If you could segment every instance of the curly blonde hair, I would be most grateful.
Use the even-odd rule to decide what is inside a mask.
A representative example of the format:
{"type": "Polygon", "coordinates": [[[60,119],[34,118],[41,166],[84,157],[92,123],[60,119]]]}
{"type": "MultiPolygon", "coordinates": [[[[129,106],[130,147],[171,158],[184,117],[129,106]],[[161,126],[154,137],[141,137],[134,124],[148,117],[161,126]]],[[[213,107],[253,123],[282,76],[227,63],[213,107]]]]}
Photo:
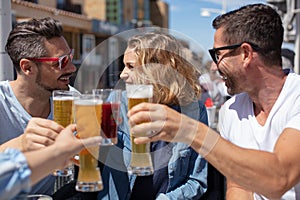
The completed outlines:
{"type": "Polygon", "coordinates": [[[128,42],[127,50],[133,50],[137,55],[139,64],[142,65],[135,70],[137,84],[152,84],[154,88],[153,102],[169,105],[186,105],[194,101],[198,100],[201,93],[201,91],[198,79],[200,75],[198,68],[193,66],[192,62],[189,62],[188,57],[181,43],[174,37],[169,34],[155,31],[131,37],[128,42]]]}

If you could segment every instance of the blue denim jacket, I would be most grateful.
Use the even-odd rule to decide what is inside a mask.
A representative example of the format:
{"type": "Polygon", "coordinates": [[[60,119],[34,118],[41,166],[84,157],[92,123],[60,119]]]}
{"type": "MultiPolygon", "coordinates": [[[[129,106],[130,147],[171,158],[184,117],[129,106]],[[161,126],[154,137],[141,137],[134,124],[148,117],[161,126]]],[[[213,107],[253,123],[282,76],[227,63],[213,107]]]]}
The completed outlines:
{"type": "MultiPolygon", "coordinates": [[[[189,146],[183,143],[173,143],[172,155],[168,165],[168,169],[169,183],[166,194],[159,194],[156,199],[199,199],[206,190],[207,188],[207,161],[203,158],[189,146]]],[[[127,167],[130,163],[130,140],[128,123],[127,118],[127,100],[125,92],[122,93],[122,103],[120,111],[120,114],[123,121],[118,128],[118,144],[110,148],[105,161],[105,165],[103,169],[102,176],[104,188],[103,191],[99,192],[98,199],[129,199],[131,190],[133,187],[136,177],[135,175],[128,176],[127,171],[127,167]]],[[[194,119],[196,119],[206,124],[208,123],[207,118],[207,114],[205,106],[200,102],[194,102],[187,106],[177,107],[178,106],[172,108],[185,114],[194,119]]]]}
{"type": "Polygon", "coordinates": [[[28,193],[31,189],[30,182],[30,178],[31,170],[30,170],[26,159],[24,155],[19,150],[15,149],[8,148],[0,154],[0,163],[1,167],[0,176],[0,193],[1,199],[12,199],[17,196],[21,198],[22,194],[28,193]]]}

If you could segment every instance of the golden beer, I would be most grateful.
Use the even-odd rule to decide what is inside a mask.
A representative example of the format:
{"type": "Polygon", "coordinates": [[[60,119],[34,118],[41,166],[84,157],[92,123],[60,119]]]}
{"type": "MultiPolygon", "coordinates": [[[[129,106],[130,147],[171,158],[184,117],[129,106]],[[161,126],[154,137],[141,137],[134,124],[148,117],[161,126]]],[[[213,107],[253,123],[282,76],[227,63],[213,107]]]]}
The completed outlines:
{"type": "MultiPolygon", "coordinates": [[[[146,144],[142,144],[138,145],[133,142],[133,141],[135,137],[131,135],[130,138],[131,138],[132,148],[132,152],[135,153],[146,153],[147,151],[146,144]]],[[[128,110],[129,110],[136,105],[143,102],[149,102],[149,98],[129,98],[128,101],[128,110]]]]}
{"type": "Polygon", "coordinates": [[[54,121],[65,127],[74,122],[73,119],[73,99],[69,97],[70,98],[66,97],[67,98],[54,98],[53,101],[53,115],[54,121]]]}
{"type": "MultiPolygon", "coordinates": [[[[85,99],[83,100],[75,100],[74,105],[75,103],[75,117],[77,128],[77,133],[80,138],[86,138],[99,135],[100,134],[101,120],[102,106],[102,102],[92,99],[85,99]]],[[[91,148],[86,148],[79,153],[79,161],[80,165],[77,183],[76,186],[76,190],[84,192],[98,191],[102,190],[103,187],[99,168],[96,166],[98,165],[99,147],[89,147],[91,148]]]]}
{"type": "MultiPolygon", "coordinates": [[[[71,124],[74,123],[74,98],[78,96],[79,95],[78,93],[74,91],[62,90],[55,90],[52,92],[53,102],[53,120],[64,127],[66,127],[71,124]]],[[[60,176],[67,177],[70,179],[74,178],[73,177],[73,166],[72,164],[62,169],[58,169],[54,171],[54,175],[56,176],[60,176]]],[[[57,189],[58,189],[62,186],[60,182],[58,183],[57,184],[57,189]]]]}
{"type": "Polygon", "coordinates": [[[87,148],[89,149],[84,149],[79,153],[80,159],[80,167],[84,169],[85,170],[80,170],[78,176],[78,180],[82,181],[83,182],[95,182],[101,179],[99,170],[97,170],[98,161],[94,158],[96,157],[99,151],[99,148],[87,148]]]}
{"type": "MultiPolygon", "coordinates": [[[[150,145],[149,143],[145,144],[139,144],[139,145],[134,143],[134,139],[135,137],[130,134],[131,145],[132,149],[130,166],[128,170],[129,173],[135,174],[141,176],[143,176],[153,174],[153,169],[151,157],[150,152],[150,145]]],[[[128,110],[129,110],[136,105],[141,103],[144,102],[150,102],[150,101],[152,97],[152,89],[153,91],[152,85],[126,85],[126,88],[128,100],[128,110]]]]}

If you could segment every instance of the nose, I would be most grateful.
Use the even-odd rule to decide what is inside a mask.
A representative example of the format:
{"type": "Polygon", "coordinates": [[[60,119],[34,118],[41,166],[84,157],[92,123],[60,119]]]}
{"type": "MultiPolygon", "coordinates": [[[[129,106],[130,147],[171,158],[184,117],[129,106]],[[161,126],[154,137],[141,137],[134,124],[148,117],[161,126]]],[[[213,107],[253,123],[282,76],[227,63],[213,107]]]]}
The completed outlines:
{"type": "Polygon", "coordinates": [[[210,70],[213,72],[219,71],[218,70],[217,63],[216,65],[213,61],[211,64],[210,70]]]}
{"type": "Polygon", "coordinates": [[[128,76],[129,71],[128,67],[125,66],[120,75],[120,78],[125,81],[129,76],[129,74],[128,76]]]}
{"type": "Polygon", "coordinates": [[[66,68],[67,71],[71,73],[73,73],[78,69],[76,67],[71,60],[70,60],[65,68],[66,68]]]}

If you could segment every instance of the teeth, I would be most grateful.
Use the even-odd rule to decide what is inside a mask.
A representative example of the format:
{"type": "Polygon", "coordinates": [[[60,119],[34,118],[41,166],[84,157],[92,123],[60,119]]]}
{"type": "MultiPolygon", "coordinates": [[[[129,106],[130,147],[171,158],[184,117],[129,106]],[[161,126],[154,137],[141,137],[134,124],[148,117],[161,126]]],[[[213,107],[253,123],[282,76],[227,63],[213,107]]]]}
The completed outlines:
{"type": "Polygon", "coordinates": [[[227,77],[223,76],[220,77],[224,80],[227,80],[227,77]]]}
{"type": "Polygon", "coordinates": [[[66,77],[62,78],[64,77],[60,78],[60,79],[64,80],[68,80],[70,79],[66,77]]]}

